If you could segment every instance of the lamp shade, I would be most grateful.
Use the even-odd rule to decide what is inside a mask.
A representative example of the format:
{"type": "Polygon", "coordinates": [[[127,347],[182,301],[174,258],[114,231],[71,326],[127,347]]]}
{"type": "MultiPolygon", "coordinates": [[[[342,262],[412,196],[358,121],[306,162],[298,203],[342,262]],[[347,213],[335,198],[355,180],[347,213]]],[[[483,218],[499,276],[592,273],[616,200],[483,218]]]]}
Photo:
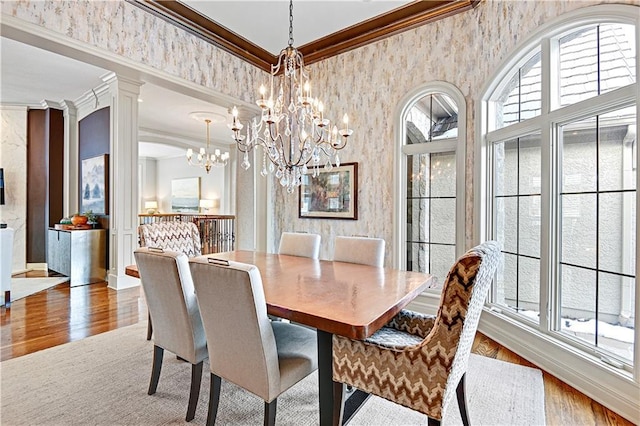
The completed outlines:
{"type": "Polygon", "coordinates": [[[153,200],[149,201],[145,201],[144,206],[147,212],[147,214],[155,214],[157,213],[158,205],[157,201],[153,200]]]}
{"type": "Polygon", "coordinates": [[[210,199],[201,199],[199,202],[199,207],[207,209],[215,207],[214,206],[214,200],[210,199]]]}
{"type": "Polygon", "coordinates": [[[4,191],[5,187],[4,178],[4,173],[3,168],[0,168],[0,205],[4,205],[5,203],[5,195],[4,191]]]}

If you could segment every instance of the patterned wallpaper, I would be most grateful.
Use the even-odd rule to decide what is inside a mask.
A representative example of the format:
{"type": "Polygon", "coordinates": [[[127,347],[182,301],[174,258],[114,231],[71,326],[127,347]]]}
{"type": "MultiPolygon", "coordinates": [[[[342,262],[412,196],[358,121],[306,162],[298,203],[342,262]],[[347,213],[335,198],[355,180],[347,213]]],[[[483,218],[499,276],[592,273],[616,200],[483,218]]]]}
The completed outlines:
{"type": "MultiPolygon", "coordinates": [[[[274,195],[275,222],[272,229],[276,237],[283,231],[308,231],[323,235],[321,258],[330,258],[333,253],[333,236],[354,234],[381,237],[387,241],[386,265],[391,265],[393,208],[394,116],[399,107],[399,100],[414,88],[433,81],[446,81],[458,87],[467,98],[467,109],[466,240],[469,247],[473,237],[473,155],[474,151],[476,102],[492,74],[517,45],[528,38],[539,26],[568,11],[612,1],[517,1],[485,0],[475,9],[408,31],[312,65],[311,70],[315,93],[323,93],[328,117],[339,120],[345,111],[349,113],[355,134],[347,148],[342,152],[341,161],[359,162],[359,221],[298,219],[298,195],[289,195],[278,189],[274,195]]],[[[3,1],[2,12],[163,71],[250,103],[255,91],[246,89],[258,87],[264,73],[243,61],[160,19],[130,4],[120,1],[3,1]]],[[[640,5],[639,1],[614,1],[640,5]]],[[[271,248],[277,246],[278,237],[271,248]]]]}

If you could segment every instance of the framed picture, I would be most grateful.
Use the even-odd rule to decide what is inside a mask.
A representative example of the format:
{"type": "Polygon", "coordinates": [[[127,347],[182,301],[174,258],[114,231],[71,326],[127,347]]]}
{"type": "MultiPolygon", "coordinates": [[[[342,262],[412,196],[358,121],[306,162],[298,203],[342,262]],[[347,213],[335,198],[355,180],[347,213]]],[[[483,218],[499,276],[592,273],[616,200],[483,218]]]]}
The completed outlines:
{"type": "Polygon", "coordinates": [[[171,184],[171,208],[172,212],[188,212],[199,213],[200,185],[200,178],[196,177],[190,178],[172,179],[171,184]]]}
{"type": "Polygon", "coordinates": [[[108,198],[109,193],[108,182],[108,173],[109,167],[108,154],[105,154],[82,160],[81,165],[81,178],[80,209],[79,213],[85,213],[90,211],[94,214],[99,215],[105,215],[109,213],[108,198]]]}
{"type": "Polygon", "coordinates": [[[315,168],[310,168],[308,173],[302,177],[302,183],[299,188],[299,218],[308,218],[345,219],[357,220],[357,202],[358,184],[357,163],[346,163],[328,170],[324,167],[319,167],[317,176],[312,176],[315,168]]]}

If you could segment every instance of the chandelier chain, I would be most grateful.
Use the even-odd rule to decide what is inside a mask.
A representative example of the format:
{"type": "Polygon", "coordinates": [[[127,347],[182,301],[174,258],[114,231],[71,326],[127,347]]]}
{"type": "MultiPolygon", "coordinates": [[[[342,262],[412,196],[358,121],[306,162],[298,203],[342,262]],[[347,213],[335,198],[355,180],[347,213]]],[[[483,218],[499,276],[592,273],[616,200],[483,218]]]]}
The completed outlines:
{"type": "Polygon", "coordinates": [[[293,0],[290,0],[289,13],[289,37],[288,44],[290,47],[293,46],[294,41],[293,34],[293,0]]]}
{"type": "Polygon", "coordinates": [[[340,127],[325,116],[325,106],[313,89],[308,71],[305,66],[303,56],[293,45],[293,1],[291,0],[289,10],[289,45],[280,52],[277,63],[272,65],[269,81],[259,87],[259,98],[255,101],[261,110],[261,115],[247,123],[245,135],[241,131],[245,126],[239,120],[237,107],[232,110],[233,119],[229,126],[233,133],[238,149],[244,155],[240,166],[245,170],[250,167],[249,152],[258,147],[263,150],[262,177],[272,172],[289,194],[294,192],[294,188],[302,184],[308,173],[317,176],[321,167],[328,171],[340,165],[339,151],[346,147],[348,138],[354,133],[349,127],[348,115],[344,114],[340,127]],[[267,170],[267,158],[270,163],[267,170]]]}

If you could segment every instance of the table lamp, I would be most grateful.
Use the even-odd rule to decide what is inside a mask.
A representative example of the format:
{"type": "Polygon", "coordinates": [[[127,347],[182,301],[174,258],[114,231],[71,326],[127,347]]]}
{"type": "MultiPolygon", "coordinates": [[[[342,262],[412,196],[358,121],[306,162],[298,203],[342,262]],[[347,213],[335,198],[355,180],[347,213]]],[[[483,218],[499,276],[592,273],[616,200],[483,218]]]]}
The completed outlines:
{"type": "Polygon", "coordinates": [[[157,213],[158,206],[157,201],[145,201],[144,206],[147,212],[147,214],[153,214],[157,213]]]}
{"type": "Polygon", "coordinates": [[[201,210],[201,212],[203,212],[207,213],[209,209],[213,208],[214,206],[214,200],[210,199],[201,199],[199,202],[199,206],[201,210]]]}

